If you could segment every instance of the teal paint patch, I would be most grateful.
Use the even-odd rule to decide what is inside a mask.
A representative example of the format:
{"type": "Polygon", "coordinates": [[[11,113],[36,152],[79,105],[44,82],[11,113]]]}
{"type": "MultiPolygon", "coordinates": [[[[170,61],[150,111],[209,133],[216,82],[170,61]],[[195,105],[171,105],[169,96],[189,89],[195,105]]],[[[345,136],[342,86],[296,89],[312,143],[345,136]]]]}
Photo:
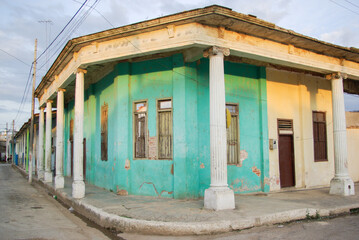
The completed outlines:
{"type": "Polygon", "coordinates": [[[266,85],[265,74],[264,77],[262,68],[251,65],[228,62],[225,62],[225,76],[226,102],[238,104],[239,116],[239,132],[240,150],[246,152],[247,158],[243,160],[242,165],[228,165],[228,182],[230,187],[237,193],[248,192],[265,191],[264,186],[264,177],[268,175],[268,160],[268,131],[267,122],[266,85]]]}
{"type": "MultiPolygon", "coordinates": [[[[91,85],[85,92],[84,133],[86,140],[86,181],[95,185],[114,191],[125,190],[128,194],[180,198],[196,198],[203,195],[205,189],[209,188],[210,179],[209,76],[209,59],[204,59],[191,63],[184,63],[182,54],[177,54],[170,57],[139,62],[117,64],[112,72],[96,83],[91,85]],[[148,105],[147,116],[147,138],[157,139],[157,99],[171,98],[173,102],[173,159],[162,160],[144,159],[134,159],[133,146],[133,105],[134,101],[146,100],[148,105]],[[104,103],[108,104],[108,161],[101,161],[101,107],[104,103]]],[[[265,69],[251,65],[225,62],[226,101],[239,104],[240,148],[248,153],[248,158],[244,160],[241,167],[233,166],[228,166],[228,184],[236,193],[260,191],[267,191],[267,186],[263,183],[268,174],[268,136],[265,69]]],[[[70,122],[74,115],[74,101],[67,104],[65,112],[65,159],[66,165],[70,166],[70,150],[69,134],[70,122]]],[[[70,175],[68,166],[66,170],[66,175],[70,175]]]]}
{"type": "Polygon", "coordinates": [[[209,59],[201,59],[197,64],[197,79],[198,83],[197,88],[197,116],[198,124],[197,122],[198,132],[198,151],[199,175],[199,196],[203,197],[205,189],[209,188],[211,179],[210,178],[210,134],[209,107],[209,59]]]}

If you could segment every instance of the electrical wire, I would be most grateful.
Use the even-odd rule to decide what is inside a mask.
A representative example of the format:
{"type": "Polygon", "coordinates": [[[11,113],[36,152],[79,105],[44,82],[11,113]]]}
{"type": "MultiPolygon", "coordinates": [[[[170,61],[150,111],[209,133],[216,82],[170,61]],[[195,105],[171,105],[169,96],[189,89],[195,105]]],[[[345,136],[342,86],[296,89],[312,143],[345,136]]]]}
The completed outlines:
{"type": "Polygon", "coordinates": [[[347,0],[345,0],[345,1],[354,6],[358,8],[359,8],[359,5],[357,5],[347,0]]]}
{"type": "Polygon", "coordinates": [[[83,7],[84,7],[88,0],[85,0],[85,1],[77,11],[68,22],[55,38],[47,47],[37,58],[36,60],[37,60],[43,56],[44,54],[52,45],[65,30],[67,27],[77,15],[83,7]]]}
{"type": "Polygon", "coordinates": [[[16,120],[18,117],[22,106],[24,102],[26,97],[25,97],[27,94],[29,84],[31,77],[33,63],[32,62],[30,69],[27,81],[25,85],[24,92],[22,97],[21,102],[19,106],[19,108],[15,117],[16,118],[12,118],[16,120]]]}
{"type": "MultiPolygon", "coordinates": [[[[92,9],[95,11],[109,24],[112,28],[116,28],[115,27],[102,13],[96,9],[92,9]]],[[[82,3],[76,0],[71,0],[77,3],[82,4],[82,3]]],[[[91,6],[87,5],[85,6],[89,7],[91,6]]]]}
{"type": "Polygon", "coordinates": [[[346,9],[351,12],[355,14],[359,15],[359,13],[347,7],[332,0],[328,0],[331,2],[345,9],[346,9]]]}
{"type": "Polygon", "coordinates": [[[84,12],[80,18],[81,19],[76,20],[75,22],[71,27],[70,25],[68,34],[59,41],[58,42],[54,47],[54,48],[58,46],[58,47],[53,53],[50,57],[48,61],[42,64],[39,68],[40,71],[54,56],[58,54],[58,53],[63,47],[70,38],[73,33],[78,29],[90,14],[95,8],[97,4],[98,4],[100,0],[95,0],[95,2],[84,12]]]}
{"type": "Polygon", "coordinates": [[[26,65],[27,66],[31,66],[29,64],[20,59],[6,51],[2,49],[0,49],[0,51],[1,51],[14,58],[20,62],[26,65]]]}

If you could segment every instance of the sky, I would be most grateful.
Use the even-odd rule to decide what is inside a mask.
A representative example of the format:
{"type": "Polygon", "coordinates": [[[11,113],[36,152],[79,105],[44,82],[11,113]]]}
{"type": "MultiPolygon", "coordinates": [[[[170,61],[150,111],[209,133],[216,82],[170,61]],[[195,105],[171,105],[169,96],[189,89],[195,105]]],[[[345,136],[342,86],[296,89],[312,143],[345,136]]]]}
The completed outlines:
{"type": "MultiPolygon", "coordinates": [[[[167,15],[215,4],[228,7],[237,12],[254,15],[261,19],[274,23],[278,26],[312,37],[328,42],[342,46],[359,48],[359,0],[224,0],[218,1],[210,0],[88,0],[86,4],[63,33],[54,42],[46,53],[41,55],[37,64],[36,87],[67,41],[76,37],[167,15]]],[[[31,116],[31,78],[30,71],[34,56],[34,41],[38,38],[38,56],[45,50],[79,9],[85,0],[0,0],[0,131],[4,130],[7,122],[11,125],[15,118],[15,128],[19,129],[31,116]]],[[[359,96],[346,94],[345,99],[346,110],[359,110],[359,96]]]]}

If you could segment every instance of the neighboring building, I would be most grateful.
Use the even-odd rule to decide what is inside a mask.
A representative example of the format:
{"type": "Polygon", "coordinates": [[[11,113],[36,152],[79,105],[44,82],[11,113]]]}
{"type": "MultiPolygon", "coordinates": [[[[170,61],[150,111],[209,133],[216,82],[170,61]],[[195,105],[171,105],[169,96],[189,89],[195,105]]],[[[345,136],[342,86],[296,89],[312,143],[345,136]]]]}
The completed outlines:
{"type": "Polygon", "coordinates": [[[2,132],[0,132],[0,161],[6,161],[6,141],[7,143],[6,138],[6,131],[2,132]]]}
{"type": "Polygon", "coordinates": [[[346,123],[347,131],[348,153],[348,165],[349,173],[352,178],[354,182],[359,182],[359,128],[359,112],[346,112],[346,123]]]}
{"type": "MultiPolygon", "coordinates": [[[[15,135],[16,144],[15,149],[15,157],[16,161],[13,163],[23,168],[27,173],[29,169],[30,151],[31,151],[30,144],[30,137],[31,119],[24,123],[20,129],[15,135]]],[[[39,118],[39,114],[34,114],[34,139],[35,155],[33,163],[33,167],[32,169],[36,174],[37,166],[37,159],[39,143],[39,135],[38,128],[39,118]]],[[[56,121],[54,121],[56,118],[56,111],[53,111],[52,116],[53,119],[52,124],[52,153],[51,169],[54,170],[55,168],[55,157],[56,135],[56,121]]]]}
{"type": "MultiPolygon", "coordinates": [[[[55,188],[63,188],[63,176],[73,176],[73,197],[82,198],[85,193],[84,180],[95,185],[123,193],[178,198],[192,198],[205,197],[205,207],[217,209],[234,208],[233,193],[267,192],[289,187],[304,188],[331,185],[331,193],[349,195],[354,193],[354,187],[347,170],[345,145],[345,123],[343,89],[359,93],[359,50],[334,45],[301,35],[248,15],[241,14],[219,6],[210,6],[89,35],[70,40],[60,54],[35,91],[41,109],[40,113],[39,132],[44,131],[44,110],[57,106],[57,170],[55,181],[55,188]]],[[[51,143],[40,144],[39,149],[46,149],[45,158],[48,162],[51,143]]],[[[52,181],[51,172],[45,171],[44,182],[52,181]]],[[[40,150],[38,159],[44,159],[44,154],[40,150]]],[[[49,127],[45,133],[50,134],[49,127]]]]}

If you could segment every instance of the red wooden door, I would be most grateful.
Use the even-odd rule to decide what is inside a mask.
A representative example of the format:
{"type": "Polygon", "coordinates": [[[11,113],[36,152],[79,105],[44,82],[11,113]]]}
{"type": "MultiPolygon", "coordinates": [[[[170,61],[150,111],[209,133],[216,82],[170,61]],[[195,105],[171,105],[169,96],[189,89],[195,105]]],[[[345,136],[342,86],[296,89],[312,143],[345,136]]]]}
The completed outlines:
{"type": "Polygon", "coordinates": [[[294,156],[293,139],[293,135],[279,135],[279,161],[280,177],[281,187],[290,187],[295,186],[295,175],[294,156]]]}

